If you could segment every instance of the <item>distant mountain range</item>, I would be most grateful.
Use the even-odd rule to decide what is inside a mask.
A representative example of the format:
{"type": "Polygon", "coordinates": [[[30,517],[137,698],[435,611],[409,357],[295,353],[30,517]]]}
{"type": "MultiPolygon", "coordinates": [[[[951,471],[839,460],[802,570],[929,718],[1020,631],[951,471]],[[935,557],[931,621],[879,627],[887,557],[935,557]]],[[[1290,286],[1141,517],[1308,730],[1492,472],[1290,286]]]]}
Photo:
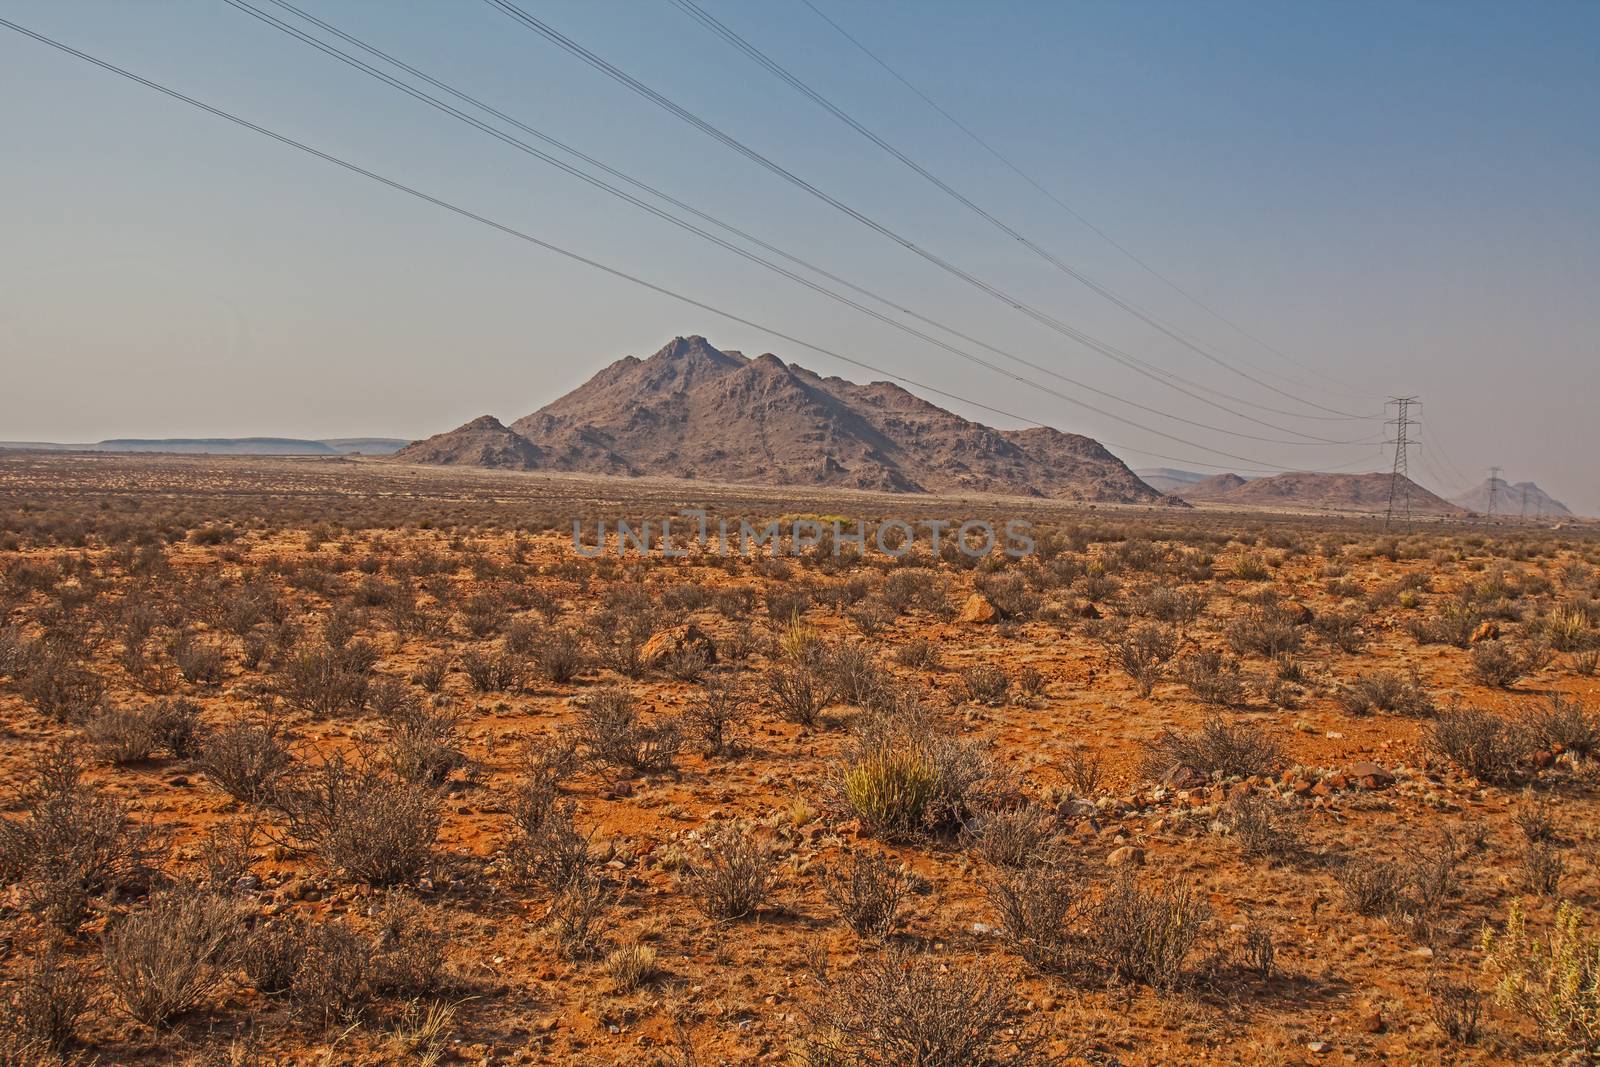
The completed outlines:
{"type": "Polygon", "coordinates": [[[356,438],[308,439],[265,437],[241,438],[196,438],[110,439],[94,443],[0,442],[0,448],[55,451],[119,452],[254,455],[342,455],[348,454],[389,455],[404,447],[408,441],[394,438],[356,438]]]}
{"type": "Polygon", "coordinates": [[[818,374],[768,353],[756,358],[715,348],[701,336],[679,337],[645,360],[630,355],[605,367],[579,388],[507,427],[489,415],[401,450],[390,457],[397,462],[508,467],[640,476],[651,475],[740,483],[828,486],[898,492],[968,492],[1138,504],[1162,503],[1163,497],[1094,439],[1045,427],[1002,431],[958,416],[885,381],[863,385],[818,374]]]}
{"type": "Polygon", "coordinates": [[[1135,473],[1147,484],[1163,493],[1171,493],[1183,487],[1205,481],[1209,476],[1195,472],[1165,467],[1136,469],[1135,473]]]}
{"type": "MultiPolygon", "coordinates": [[[[1348,474],[1303,473],[1295,472],[1248,480],[1236,474],[1217,475],[1179,488],[1175,492],[1187,501],[1221,503],[1246,507],[1300,508],[1368,513],[1382,512],[1388,507],[1393,479],[1390,473],[1348,474]]],[[[1443,516],[1466,516],[1466,511],[1402,476],[1398,488],[1408,497],[1411,514],[1443,516]]]]}
{"type": "Polygon", "coordinates": [[[1535,483],[1530,481],[1511,483],[1499,478],[1486,480],[1471,490],[1454,498],[1453,503],[1472,512],[1487,515],[1491,510],[1498,516],[1537,518],[1571,518],[1575,515],[1564,503],[1551,497],[1535,483]]]}

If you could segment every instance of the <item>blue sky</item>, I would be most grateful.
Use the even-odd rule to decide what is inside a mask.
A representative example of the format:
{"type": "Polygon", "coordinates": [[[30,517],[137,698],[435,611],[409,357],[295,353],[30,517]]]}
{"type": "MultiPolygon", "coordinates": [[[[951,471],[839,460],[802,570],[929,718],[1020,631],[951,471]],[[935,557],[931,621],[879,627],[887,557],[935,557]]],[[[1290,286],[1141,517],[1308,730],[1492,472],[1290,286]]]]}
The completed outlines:
{"type": "MultiPolygon", "coordinates": [[[[486,4],[303,0],[305,9],[624,171],[944,324],[1162,414],[1082,395],[1085,402],[1193,442],[1180,444],[980,368],[769,274],[422,106],[215,0],[120,3],[11,0],[4,17],[516,227],[794,335],[987,406],[1107,440],[1134,466],[1380,468],[1377,425],[1307,419],[1315,404],[1368,414],[1393,392],[1424,397],[1420,481],[1448,493],[1498,463],[1512,480],[1532,477],[1577,508],[1600,513],[1600,424],[1592,415],[1599,372],[1600,4],[815,3],[1086,218],[1206,304],[1319,374],[1284,360],[1178,295],[994,161],[796,0],[702,0],[702,6],[918,162],[1061,259],[1295,400],[1220,369],[1029,254],[663,0],[523,5],[624,70],[866,214],[1075,327],[1230,397],[1221,402],[1293,432],[1371,445],[1278,444],[1238,436],[1284,436],[1137,376],[968,287],[613,84],[486,4]]],[[[335,169],[0,30],[0,84],[9,161],[0,171],[9,254],[0,261],[0,344],[16,386],[0,396],[0,439],[82,439],[134,435],[424,435],[489,411],[511,420],[541,406],[622,354],[647,354],[678,333],[860,379],[869,373],[585,269],[335,169]]],[[[987,422],[1009,423],[981,406],[950,405],[987,422]]]]}

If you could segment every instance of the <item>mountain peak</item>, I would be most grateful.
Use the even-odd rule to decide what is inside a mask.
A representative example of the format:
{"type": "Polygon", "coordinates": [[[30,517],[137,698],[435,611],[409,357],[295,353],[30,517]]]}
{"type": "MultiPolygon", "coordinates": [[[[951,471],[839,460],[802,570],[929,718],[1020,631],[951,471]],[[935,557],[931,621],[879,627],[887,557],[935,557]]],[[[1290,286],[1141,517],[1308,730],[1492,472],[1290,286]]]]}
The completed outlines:
{"type": "Polygon", "coordinates": [[[1160,496],[1092,438],[1045,429],[1002,432],[954,414],[889,383],[858,384],[836,376],[824,377],[767,352],[753,359],[717,349],[701,335],[676,337],[646,360],[627,357],[609,364],[572,392],[506,427],[489,415],[409,447],[396,457],[399,461],[547,469],[600,474],[649,475],[769,485],[824,486],[894,492],[959,492],[1142,504],[1158,504],[1160,496]]]}

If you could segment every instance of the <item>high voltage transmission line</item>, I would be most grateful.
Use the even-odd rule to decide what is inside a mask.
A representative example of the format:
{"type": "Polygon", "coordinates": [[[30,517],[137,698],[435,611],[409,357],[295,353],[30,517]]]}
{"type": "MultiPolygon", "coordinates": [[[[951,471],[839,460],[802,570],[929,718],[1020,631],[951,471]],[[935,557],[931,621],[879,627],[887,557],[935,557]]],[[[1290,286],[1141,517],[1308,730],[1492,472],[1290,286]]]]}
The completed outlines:
{"type": "Polygon", "coordinates": [[[647,86],[509,0],[486,0],[490,5],[638,95],[698,129],[720,143],[957,278],[1047,328],[1068,337],[1102,355],[1149,378],[1235,416],[1297,436],[1326,443],[1344,443],[1276,426],[1179,387],[1176,382],[1249,406],[1298,419],[1365,421],[1382,416],[1316,415],[1287,411],[1216,390],[1155,366],[1055,318],[938,255],[847,204],[647,86]]]}
{"type": "MultiPolygon", "coordinates": [[[[49,47],[227,121],[252,132],[451,213],[625,281],[820,354],[959,403],[966,404],[1032,426],[1047,426],[1037,420],[920,382],[748,318],[593,259],[560,246],[275,131],[73,47],[0,16],[0,25],[49,47]]],[[[1219,466],[1109,442],[1107,446],[1172,462],[1215,468],[1219,466]]],[[[1285,471],[1294,469],[1240,458],[1256,466],[1247,469],[1285,471]]]]}
{"type": "MultiPolygon", "coordinates": [[[[1343,383],[1329,376],[1314,365],[1301,361],[1272,345],[1204,301],[1160,271],[1075,209],[969,126],[964,123],[810,0],[800,0],[814,14],[961,133],[1067,214],[1133,263],[1202,311],[1272,354],[1340,388],[1331,392],[1357,399],[1368,399],[1370,395],[1351,391],[1343,383]]],[[[1310,386],[1252,363],[1263,372],[1304,387],[1310,386]]]]}
{"type": "Polygon", "coordinates": [[[1290,393],[1238,368],[1202,346],[1186,334],[1170,326],[1071,265],[974,201],[851,115],[702,8],[693,0],[669,0],[676,6],[746,56],[825,110],[986,222],[1059,271],[1079,282],[1104,299],[1219,367],[1284,398],[1341,417],[1362,418],[1290,393]]]}
{"type": "MultiPolygon", "coordinates": [[[[244,0],[224,0],[232,6],[413,97],[473,127],[660,218],[875,319],[976,364],[1078,406],[1177,443],[1248,463],[1255,460],[1164,432],[1085,403],[1031,379],[1016,374],[924,332],[908,326],[735,245],[572,166],[527,143],[509,135],[317,38],[263,11],[244,0]]],[[[927,323],[1071,385],[1143,411],[1218,433],[1273,444],[1309,444],[1233,431],[1182,417],[1095,387],[965,335],[933,320],[892,304],[868,290],[837,277],[661,192],[657,189],[581,153],[513,117],[466,94],[283,0],[270,0],[279,7],[292,12],[320,28],[467,103],[642,190],[726,230],[927,323]]],[[[1371,442],[1359,439],[1329,444],[1356,445],[1371,442]]]]}

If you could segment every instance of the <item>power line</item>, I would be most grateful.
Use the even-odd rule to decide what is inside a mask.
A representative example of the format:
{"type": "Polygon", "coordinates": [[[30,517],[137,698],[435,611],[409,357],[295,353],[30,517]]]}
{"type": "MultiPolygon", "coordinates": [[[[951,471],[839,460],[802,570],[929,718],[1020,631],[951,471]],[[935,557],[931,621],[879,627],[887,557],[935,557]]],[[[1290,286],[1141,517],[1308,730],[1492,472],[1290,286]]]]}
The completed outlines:
{"type": "Polygon", "coordinates": [[[1095,338],[1047,314],[943,258],[843,202],[614,66],[599,56],[508,0],[486,0],[490,5],[644,99],[674,115],[744,157],[1012,309],[1122,365],[1190,397],[1238,417],[1278,431],[1322,443],[1347,443],[1300,432],[1250,416],[1181,387],[1178,382],[1206,392],[1227,397],[1235,402],[1300,419],[1363,421],[1369,416],[1336,415],[1322,416],[1290,412],[1221,392],[1152,365],[1143,360],[1095,338]]]}
{"type": "Polygon", "coordinates": [[[1498,489],[1501,479],[1502,467],[1492,465],[1489,469],[1489,490],[1487,510],[1487,516],[1490,520],[1494,517],[1497,503],[1498,489]]]}
{"type": "MultiPolygon", "coordinates": [[[[244,0],[224,0],[232,6],[433,107],[598,188],[755,263],[886,324],[983,367],[1092,412],[1177,443],[1254,465],[1259,461],[1165,432],[1092,405],[1050,387],[1016,374],[917,329],[910,327],[727,241],[572,166],[476,118],[255,7],[244,0]]],[[[293,12],[312,23],[422,79],[568,152],[569,148],[529,126],[462,93],[325,22],[307,14],[283,0],[271,0],[280,7],[293,12]]],[[[1102,390],[996,348],[995,352],[1080,388],[1144,411],[1223,434],[1278,444],[1305,444],[1239,433],[1184,418],[1102,390]]],[[[665,200],[680,203],[639,181],[594,161],[595,165],[665,200]]],[[[683,204],[684,208],[735,233],[743,233],[683,204]]]]}
{"type": "Polygon", "coordinates": [[[1098,295],[1216,365],[1278,395],[1297,403],[1339,416],[1358,417],[1290,393],[1235,367],[1188,337],[1080,271],[975,202],[852,116],[698,5],[694,0],[670,0],[673,4],[745,55],[857,132],[993,227],[1020,244],[1038,258],[1087,287],[1098,295]]]}
{"type": "MultiPolygon", "coordinates": [[[[1045,423],[932,386],[803,339],[577,253],[292,138],[80,50],[0,16],[0,25],[45,45],[262,136],[451,213],[619,279],[817,353],[958,403],[963,403],[1030,426],[1049,428],[1045,423]]],[[[1106,446],[1176,463],[1219,469],[1217,465],[1104,442],[1106,446]]],[[[1288,470],[1270,464],[1252,469],[1288,470]]]]}
{"type": "MultiPolygon", "coordinates": [[[[963,134],[1071,217],[1152,276],[1203,311],[1269,352],[1341,388],[1339,394],[1364,400],[1368,394],[1347,391],[1346,385],[1270,344],[1202,300],[1151,265],[1075,209],[941,105],[925,92],[809,0],[800,0],[818,17],[963,134]]],[[[1286,376],[1277,374],[1285,380],[1294,381],[1286,376]]],[[[1264,368],[1259,368],[1265,373],[1274,373],[1264,368]]]]}

